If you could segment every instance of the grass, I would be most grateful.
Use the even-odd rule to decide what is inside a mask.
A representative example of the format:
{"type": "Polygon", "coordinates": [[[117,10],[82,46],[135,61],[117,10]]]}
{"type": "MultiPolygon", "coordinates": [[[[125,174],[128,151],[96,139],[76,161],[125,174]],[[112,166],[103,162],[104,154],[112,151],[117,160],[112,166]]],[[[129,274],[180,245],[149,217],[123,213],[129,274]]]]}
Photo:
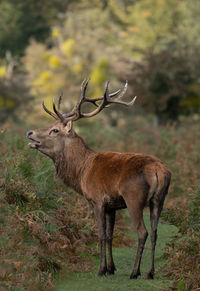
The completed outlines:
{"type": "MultiPolygon", "coordinates": [[[[161,267],[168,262],[163,257],[164,248],[170,240],[177,230],[176,227],[171,225],[160,222],[158,229],[158,239],[156,249],[156,255],[155,262],[156,272],[154,280],[145,280],[145,274],[148,270],[150,262],[150,250],[151,252],[150,234],[147,240],[141,264],[141,270],[142,276],[135,280],[130,280],[129,277],[133,267],[133,262],[136,252],[136,247],[126,248],[128,247],[115,247],[113,251],[114,258],[117,271],[114,276],[97,277],[97,273],[99,265],[99,259],[96,259],[95,266],[91,272],[73,272],[68,276],[67,280],[60,281],[55,289],[57,291],[66,291],[70,290],[77,291],[81,290],[84,291],[92,291],[96,290],[101,291],[107,291],[116,290],[120,291],[137,290],[164,290],[172,285],[173,281],[164,277],[164,273],[161,271],[161,267]]],[[[149,231],[150,230],[149,215],[145,213],[145,223],[149,231]]],[[[132,237],[136,238],[136,233],[134,232],[132,237]]]]}
{"type": "MultiPolygon", "coordinates": [[[[114,247],[114,254],[117,270],[115,276],[100,278],[96,276],[99,266],[97,254],[99,249],[97,244],[91,248],[91,244],[97,241],[97,232],[95,220],[86,200],[63,185],[55,176],[54,166],[51,161],[35,151],[29,149],[24,135],[26,129],[17,125],[8,125],[8,130],[0,130],[0,146],[1,150],[0,165],[0,287],[12,290],[53,290],[58,276],[64,278],[57,286],[58,290],[115,290],[160,290],[167,288],[172,285],[180,290],[199,288],[199,241],[199,189],[196,196],[192,187],[199,184],[200,175],[199,171],[200,157],[199,153],[200,143],[199,123],[194,123],[188,119],[178,126],[167,126],[153,127],[151,121],[137,115],[134,120],[126,120],[126,128],[110,126],[99,126],[99,121],[90,123],[84,122],[81,127],[77,126],[81,135],[91,147],[97,150],[130,151],[147,153],[155,155],[168,164],[172,172],[172,180],[168,197],[165,206],[175,211],[168,212],[164,219],[177,226],[180,232],[178,237],[169,243],[173,227],[166,224],[160,224],[158,242],[156,250],[156,277],[154,281],[148,281],[143,278],[148,269],[150,258],[150,245],[148,240],[142,263],[142,277],[137,280],[129,280],[133,265],[136,250],[135,245],[130,249],[130,241],[127,237],[128,229],[119,216],[115,234],[114,247]],[[160,266],[168,261],[169,267],[159,271],[160,266]],[[165,255],[162,259],[163,248],[168,244],[165,255]],[[164,275],[169,276],[174,279],[167,280],[164,275]]],[[[27,127],[34,128],[41,127],[41,125],[27,127]]]]}
{"type": "Polygon", "coordinates": [[[55,278],[60,269],[68,267],[70,258],[76,255],[76,248],[80,249],[80,242],[84,245],[89,241],[94,238],[92,224],[93,219],[88,205],[85,200],[76,195],[72,195],[71,191],[62,185],[62,183],[54,176],[54,168],[52,162],[35,151],[31,151],[27,146],[26,141],[19,135],[14,135],[10,132],[0,134],[1,157],[0,158],[0,288],[6,288],[12,290],[52,290],[55,278]],[[80,211],[78,213],[77,206],[80,211]]]}
{"type": "MultiPolygon", "coordinates": [[[[70,270],[76,265],[82,266],[83,257],[79,256],[77,251],[84,251],[86,245],[90,244],[97,240],[97,231],[93,213],[84,197],[73,192],[65,186],[55,176],[55,171],[51,160],[46,158],[36,151],[31,151],[26,144],[28,142],[20,135],[13,135],[11,131],[0,133],[1,158],[0,156],[0,288],[6,288],[10,290],[16,290],[16,288],[30,290],[53,290],[55,279],[61,269],[70,270]]],[[[117,240],[121,239],[124,244],[127,241],[123,233],[119,227],[116,235],[117,240]]],[[[119,224],[121,228],[125,227],[123,222],[119,224]]]]}
{"type": "Polygon", "coordinates": [[[187,204],[182,205],[178,205],[173,208],[165,210],[163,214],[164,220],[172,223],[177,226],[178,230],[177,234],[174,238],[169,244],[165,251],[165,255],[170,264],[164,268],[167,275],[173,275],[174,281],[174,285],[179,291],[190,290],[200,290],[200,278],[199,274],[200,266],[200,202],[200,187],[193,187],[189,196],[188,194],[188,200],[187,204]]]}

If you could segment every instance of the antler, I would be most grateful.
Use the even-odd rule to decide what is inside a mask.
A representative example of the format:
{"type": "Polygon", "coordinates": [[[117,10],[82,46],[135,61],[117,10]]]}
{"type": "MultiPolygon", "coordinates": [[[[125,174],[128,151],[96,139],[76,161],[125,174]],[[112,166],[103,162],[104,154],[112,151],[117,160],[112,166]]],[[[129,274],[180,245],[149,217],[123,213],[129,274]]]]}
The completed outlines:
{"type": "Polygon", "coordinates": [[[60,105],[62,97],[62,96],[59,97],[58,104],[58,110],[57,110],[55,105],[55,101],[53,99],[53,107],[54,113],[50,112],[45,106],[43,102],[43,106],[44,110],[56,119],[60,119],[62,123],[66,124],[70,120],[74,121],[79,119],[82,118],[88,118],[96,115],[97,114],[110,104],[114,103],[119,104],[125,105],[125,106],[129,107],[133,105],[136,99],[136,95],[130,102],[125,102],[121,100],[125,93],[126,93],[128,85],[128,84],[127,80],[124,87],[122,90],[118,90],[110,94],[109,93],[108,89],[109,81],[106,81],[104,93],[104,95],[100,97],[94,98],[88,98],[85,96],[87,87],[89,82],[89,79],[85,79],[82,83],[81,87],[81,91],[80,98],[78,102],[75,106],[72,111],[66,114],[62,114],[60,110],[60,105]],[[91,103],[97,107],[96,109],[89,113],[83,113],[81,112],[81,108],[82,104],[87,102],[91,103]],[[118,97],[116,98],[111,98],[115,96],[118,95],[118,97]],[[97,102],[99,101],[103,101],[99,104],[97,102]]]}

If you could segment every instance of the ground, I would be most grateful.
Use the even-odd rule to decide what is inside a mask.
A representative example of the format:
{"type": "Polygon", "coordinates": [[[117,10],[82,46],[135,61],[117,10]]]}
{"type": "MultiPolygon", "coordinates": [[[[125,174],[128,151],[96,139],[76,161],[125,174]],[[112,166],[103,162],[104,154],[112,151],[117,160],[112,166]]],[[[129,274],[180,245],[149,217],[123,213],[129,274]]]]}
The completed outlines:
{"type": "MultiPolygon", "coordinates": [[[[131,273],[136,252],[136,248],[118,247],[113,250],[114,259],[117,270],[114,276],[97,277],[97,273],[99,264],[99,259],[96,260],[94,270],[89,272],[74,272],[70,274],[68,278],[63,280],[58,283],[55,289],[57,291],[98,291],[109,291],[113,290],[122,291],[134,291],[138,290],[142,291],[151,290],[167,290],[172,284],[172,280],[165,278],[164,273],[160,270],[161,266],[168,262],[162,257],[163,253],[163,249],[177,230],[174,226],[165,223],[160,221],[158,229],[158,239],[156,249],[155,265],[156,271],[154,280],[146,280],[145,275],[148,270],[150,262],[150,252],[151,248],[150,239],[150,235],[149,235],[143,255],[141,266],[141,274],[143,275],[136,280],[130,280],[129,277],[131,273]]],[[[149,214],[146,213],[144,218],[146,226],[150,231],[149,214]]],[[[134,231],[133,235],[135,239],[137,234],[134,231]]]]}

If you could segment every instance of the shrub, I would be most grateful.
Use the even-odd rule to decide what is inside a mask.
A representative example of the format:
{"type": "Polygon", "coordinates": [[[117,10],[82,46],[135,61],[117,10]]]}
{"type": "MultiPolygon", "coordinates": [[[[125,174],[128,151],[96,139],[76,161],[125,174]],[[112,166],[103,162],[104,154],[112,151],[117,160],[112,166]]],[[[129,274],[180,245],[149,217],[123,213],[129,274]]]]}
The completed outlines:
{"type": "Polygon", "coordinates": [[[175,284],[178,290],[195,290],[200,287],[200,279],[199,275],[200,265],[200,252],[199,254],[200,246],[200,188],[196,188],[193,193],[188,196],[188,201],[187,205],[179,205],[169,210],[165,210],[163,214],[164,218],[169,222],[177,226],[179,230],[179,232],[171,242],[166,250],[165,254],[169,261],[170,265],[165,267],[167,271],[168,275],[172,276],[175,280],[175,284]]]}

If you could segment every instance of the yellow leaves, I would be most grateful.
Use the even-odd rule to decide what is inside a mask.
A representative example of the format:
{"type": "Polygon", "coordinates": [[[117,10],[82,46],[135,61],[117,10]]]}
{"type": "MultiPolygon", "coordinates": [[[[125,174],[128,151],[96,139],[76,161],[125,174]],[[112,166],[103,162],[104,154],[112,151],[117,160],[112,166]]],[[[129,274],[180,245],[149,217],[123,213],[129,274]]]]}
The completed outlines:
{"type": "Polygon", "coordinates": [[[53,56],[53,55],[49,57],[49,64],[51,68],[59,68],[61,66],[61,62],[59,58],[57,56],[53,56]]]}
{"type": "MultiPolygon", "coordinates": [[[[46,96],[44,102],[46,107],[50,110],[52,110],[52,96],[46,96]]],[[[46,115],[44,116],[50,117],[50,116],[45,114],[44,111],[42,112],[46,115]]]]}
{"type": "Polygon", "coordinates": [[[120,34],[120,36],[124,38],[128,36],[128,35],[127,31],[121,31],[120,34]]]}
{"type": "Polygon", "coordinates": [[[0,107],[13,107],[15,104],[13,100],[9,99],[5,99],[4,97],[0,96],[0,107]]]}
{"type": "Polygon", "coordinates": [[[41,73],[38,79],[37,78],[34,82],[35,85],[43,85],[48,82],[52,80],[52,73],[49,71],[45,71],[41,73]]]}
{"type": "Polygon", "coordinates": [[[83,71],[83,65],[80,63],[78,64],[73,65],[71,69],[73,73],[79,73],[83,71]]]}
{"type": "Polygon", "coordinates": [[[191,92],[191,95],[186,98],[181,100],[180,105],[184,107],[191,107],[195,108],[196,107],[200,107],[200,85],[195,83],[195,84],[190,85],[189,88],[191,92]]]}
{"type": "Polygon", "coordinates": [[[141,15],[145,18],[146,17],[148,17],[152,15],[152,11],[150,10],[143,10],[141,15]]]}
{"type": "Polygon", "coordinates": [[[200,107],[200,99],[195,96],[190,96],[192,97],[189,97],[180,101],[180,105],[184,107],[195,107],[193,108],[197,107],[200,107]]]}
{"type": "Polygon", "coordinates": [[[92,93],[94,97],[98,97],[103,95],[103,91],[102,88],[96,87],[95,87],[93,91],[92,92],[92,93]]]}
{"type": "Polygon", "coordinates": [[[91,83],[98,85],[100,85],[106,81],[107,70],[108,66],[108,61],[104,58],[102,58],[96,68],[92,71],[91,76],[91,83]]]}
{"type": "Polygon", "coordinates": [[[128,26],[128,31],[133,33],[138,31],[138,28],[135,26],[128,26]]]}
{"type": "Polygon", "coordinates": [[[49,71],[45,71],[40,74],[39,78],[38,78],[34,81],[33,81],[32,85],[37,88],[37,87],[41,89],[43,89],[44,92],[48,92],[51,88],[52,86],[52,82],[53,76],[51,72],[49,71]]]}
{"type": "Polygon", "coordinates": [[[55,26],[52,30],[51,34],[54,39],[57,39],[60,35],[60,33],[59,28],[55,26]]]}
{"type": "Polygon", "coordinates": [[[47,61],[49,61],[50,55],[50,53],[48,51],[46,52],[41,56],[42,60],[46,62],[47,61]]]}
{"type": "Polygon", "coordinates": [[[0,66],[0,78],[1,78],[5,77],[7,73],[6,68],[5,66],[0,66]]]}
{"type": "Polygon", "coordinates": [[[105,81],[105,77],[102,71],[98,66],[97,68],[95,68],[91,74],[91,83],[96,84],[101,84],[105,81]]]}
{"type": "Polygon", "coordinates": [[[43,98],[45,97],[45,99],[45,103],[48,109],[52,109],[52,97],[57,95],[58,90],[63,87],[64,82],[64,78],[62,74],[58,74],[47,70],[45,71],[43,71],[37,79],[32,82],[32,93],[36,95],[39,93],[40,96],[43,96],[43,98]],[[46,98],[45,96],[49,96],[47,97],[46,98]]]}
{"type": "Polygon", "coordinates": [[[13,107],[15,103],[14,102],[13,100],[9,99],[8,100],[7,99],[5,103],[6,107],[13,107]]]}
{"type": "Polygon", "coordinates": [[[72,57],[74,53],[75,49],[75,40],[71,38],[69,38],[69,39],[63,42],[61,46],[61,49],[65,56],[68,58],[72,57]]]}

